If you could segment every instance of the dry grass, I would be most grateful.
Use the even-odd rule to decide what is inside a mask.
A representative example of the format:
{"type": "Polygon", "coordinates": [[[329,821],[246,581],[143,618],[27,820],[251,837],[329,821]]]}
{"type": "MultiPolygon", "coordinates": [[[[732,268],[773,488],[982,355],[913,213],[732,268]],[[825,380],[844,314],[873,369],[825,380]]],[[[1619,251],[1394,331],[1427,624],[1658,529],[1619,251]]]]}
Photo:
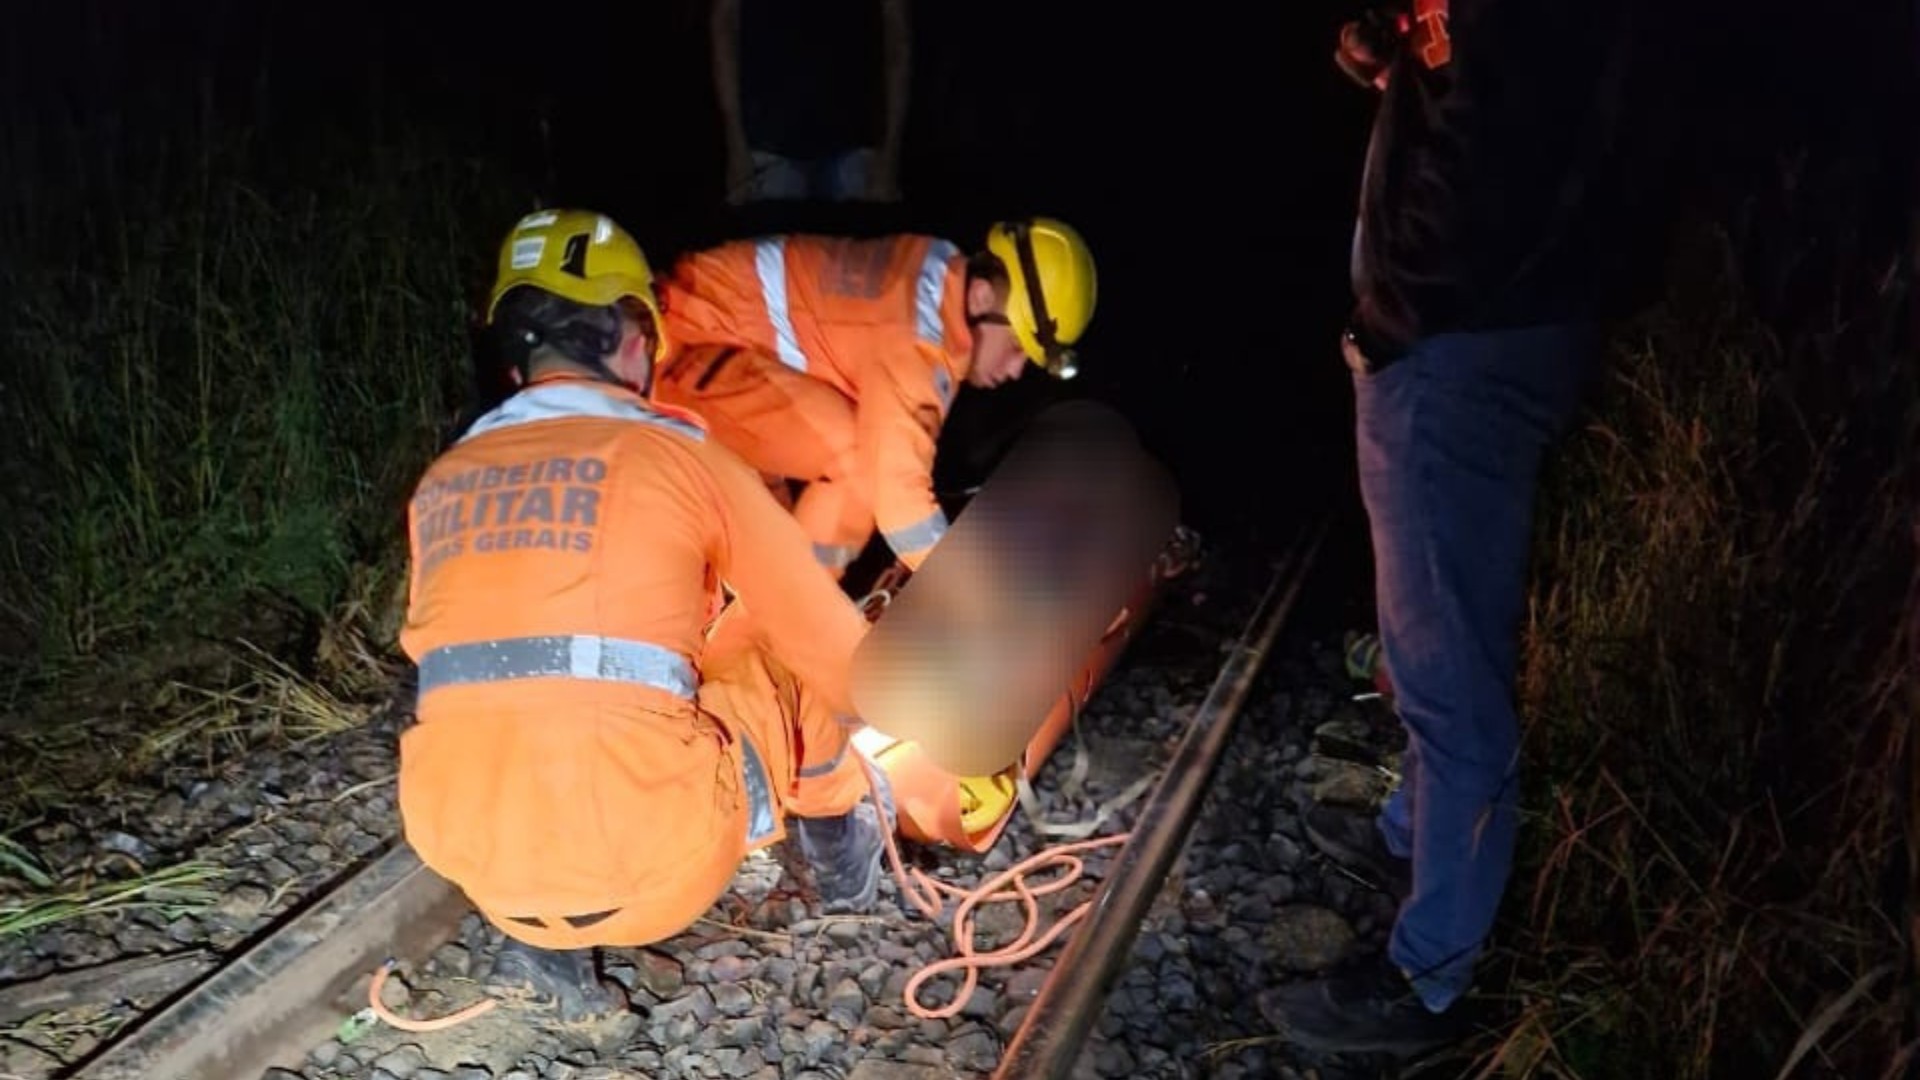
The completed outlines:
{"type": "Polygon", "coordinates": [[[244,661],[248,673],[238,685],[211,688],[172,683],[170,687],[182,705],[165,716],[142,737],[130,763],[137,768],[170,762],[188,748],[197,749],[205,760],[237,753],[267,741],[292,744],[361,727],[372,711],[371,705],[347,702],[316,681],[299,675],[284,663],[243,642],[249,658],[244,661]]]}
{"type": "Polygon", "coordinates": [[[1554,465],[1543,498],[1521,691],[1527,717],[1528,819],[1494,970],[1505,989],[1506,1029],[1474,1046],[1469,1075],[1566,1078],[1875,1077],[1913,1056],[1904,808],[1915,694],[1906,608],[1913,594],[1912,452],[1919,423],[1911,352],[1894,346],[1906,315],[1903,275],[1826,266],[1832,299],[1821,321],[1789,313],[1734,281],[1746,237],[1721,232],[1680,260],[1670,301],[1623,332],[1595,420],[1554,465]]]}
{"type": "MultiPolygon", "coordinates": [[[[226,678],[204,684],[168,680],[151,689],[147,697],[95,715],[68,715],[55,722],[24,723],[0,728],[0,755],[24,765],[9,771],[0,792],[0,832],[8,832],[87,801],[111,798],[117,789],[170,768],[189,764],[211,776],[247,752],[269,744],[290,746],[356,729],[369,721],[381,704],[375,696],[351,697],[242,641],[233,647],[234,662],[226,678]]],[[[21,871],[30,865],[4,841],[0,841],[0,870],[21,871]]]]}
{"type": "MultiPolygon", "coordinates": [[[[104,1006],[84,1006],[78,1008],[42,1013],[17,1024],[0,1027],[0,1038],[15,1040],[51,1053],[63,1061],[73,1062],[88,1047],[95,1046],[112,1036],[130,1020],[125,1014],[104,1006]]],[[[0,1080],[28,1080],[25,1076],[0,1071],[0,1080]]]]}
{"type": "Polygon", "coordinates": [[[221,868],[202,861],[187,861],[164,869],[124,879],[82,882],[52,892],[0,900],[0,940],[33,933],[49,926],[89,916],[137,910],[155,910],[168,919],[198,911],[219,902],[220,892],[207,887],[224,876],[221,868]]]}

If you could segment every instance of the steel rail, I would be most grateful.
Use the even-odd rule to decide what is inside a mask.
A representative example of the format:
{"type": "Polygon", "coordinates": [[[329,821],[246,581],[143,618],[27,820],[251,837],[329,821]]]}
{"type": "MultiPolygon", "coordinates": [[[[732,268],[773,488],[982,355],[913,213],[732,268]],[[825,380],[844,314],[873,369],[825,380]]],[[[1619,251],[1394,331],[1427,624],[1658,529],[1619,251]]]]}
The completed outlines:
{"type": "Polygon", "coordinates": [[[1329,526],[1322,522],[1305,530],[1276,569],[1266,593],[1224,662],[1161,780],[1141,810],[1137,825],[1113,864],[1085,922],[1074,931],[1004,1054],[992,1080],[1057,1080],[1068,1076],[1130,950],[1141,922],[1184,843],[1235,726],[1239,710],[1293,606],[1329,526]]]}
{"type": "Polygon", "coordinates": [[[71,1075],[77,1080],[256,1080],[270,1067],[294,1068],[349,1015],[364,1005],[370,972],[388,955],[417,961],[454,933],[469,906],[463,894],[420,862],[410,847],[396,840],[384,855],[352,873],[297,914],[160,1009],[121,1031],[71,1075]]]}

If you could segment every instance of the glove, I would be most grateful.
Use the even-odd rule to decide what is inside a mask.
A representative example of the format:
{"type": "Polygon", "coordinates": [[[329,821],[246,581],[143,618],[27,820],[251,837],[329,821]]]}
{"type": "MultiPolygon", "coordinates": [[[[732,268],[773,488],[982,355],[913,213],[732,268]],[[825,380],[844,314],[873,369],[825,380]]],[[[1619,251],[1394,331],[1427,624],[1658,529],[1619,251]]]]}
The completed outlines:
{"type": "Polygon", "coordinates": [[[1410,26],[1409,15],[1400,5],[1383,5],[1370,8],[1359,19],[1343,24],[1334,57],[1336,65],[1360,87],[1378,90],[1385,88],[1389,69],[1401,50],[1410,26]]]}

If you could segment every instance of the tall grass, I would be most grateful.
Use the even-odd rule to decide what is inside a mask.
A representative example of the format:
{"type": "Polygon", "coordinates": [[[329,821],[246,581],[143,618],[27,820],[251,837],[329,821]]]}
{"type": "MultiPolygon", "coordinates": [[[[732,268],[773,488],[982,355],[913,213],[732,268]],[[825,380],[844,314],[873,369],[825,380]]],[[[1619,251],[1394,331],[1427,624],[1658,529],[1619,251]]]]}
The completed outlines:
{"type": "Polygon", "coordinates": [[[0,635],[36,669],[126,657],[159,640],[234,629],[233,612],[270,605],[322,620],[360,594],[390,593],[405,491],[469,389],[467,321],[471,291],[484,279],[494,235],[526,202],[494,173],[424,145],[270,145],[241,133],[219,136],[174,127],[151,139],[127,133],[128,125],[68,129],[19,121],[0,124],[10,192],[0,198],[1,339],[11,362],[0,382],[0,485],[11,511],[0,551],[0,635]]]}
{"type": "Polygon", "coordinates": [[[1768,249],[1767,238],[1808,235],[1805,207],[1849,207],[1850,190],[1832,185],[1748,208],[1681,251],[1666,301],[1622,331],[1593,423],[1556,460],[1543,491],[1522,683],[1529,811],[1496,968],[1511,994],[1511,1025],[1477,1049],[1490,1073],[1580,1080],[1897,1076],[1914,1037],[1903,820],[1914,690],[1910,636],[1902,616],[1912,600],[1913,452],[1919,420],[1903,273],[1870,238],[1829,230],[1825,247],[1768,249]]]}

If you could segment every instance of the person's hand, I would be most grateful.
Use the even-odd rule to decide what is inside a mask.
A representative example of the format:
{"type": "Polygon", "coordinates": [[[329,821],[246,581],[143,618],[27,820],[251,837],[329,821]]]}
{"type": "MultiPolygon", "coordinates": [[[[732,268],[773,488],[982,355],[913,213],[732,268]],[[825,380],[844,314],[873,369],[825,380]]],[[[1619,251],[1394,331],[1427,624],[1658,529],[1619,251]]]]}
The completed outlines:
{"type": "Polygon", "coordinates": [[[1374,369],[1373,363],[1361,347],[1353,330],[1350,328],[1342,334],[1340,344],[1342,359],[1353,373],[1363,375],[1370,374],[1374,369]]]}
{"type": "Polygon", "coordinates": [[[1341,71],[1363,88],[1384,89],[1391,64],[1400,47],[1400,34],[1392,14],[1372,9],[1363,19],[1348,22],[1342,26],[1334,58],[1341,71]]]}

